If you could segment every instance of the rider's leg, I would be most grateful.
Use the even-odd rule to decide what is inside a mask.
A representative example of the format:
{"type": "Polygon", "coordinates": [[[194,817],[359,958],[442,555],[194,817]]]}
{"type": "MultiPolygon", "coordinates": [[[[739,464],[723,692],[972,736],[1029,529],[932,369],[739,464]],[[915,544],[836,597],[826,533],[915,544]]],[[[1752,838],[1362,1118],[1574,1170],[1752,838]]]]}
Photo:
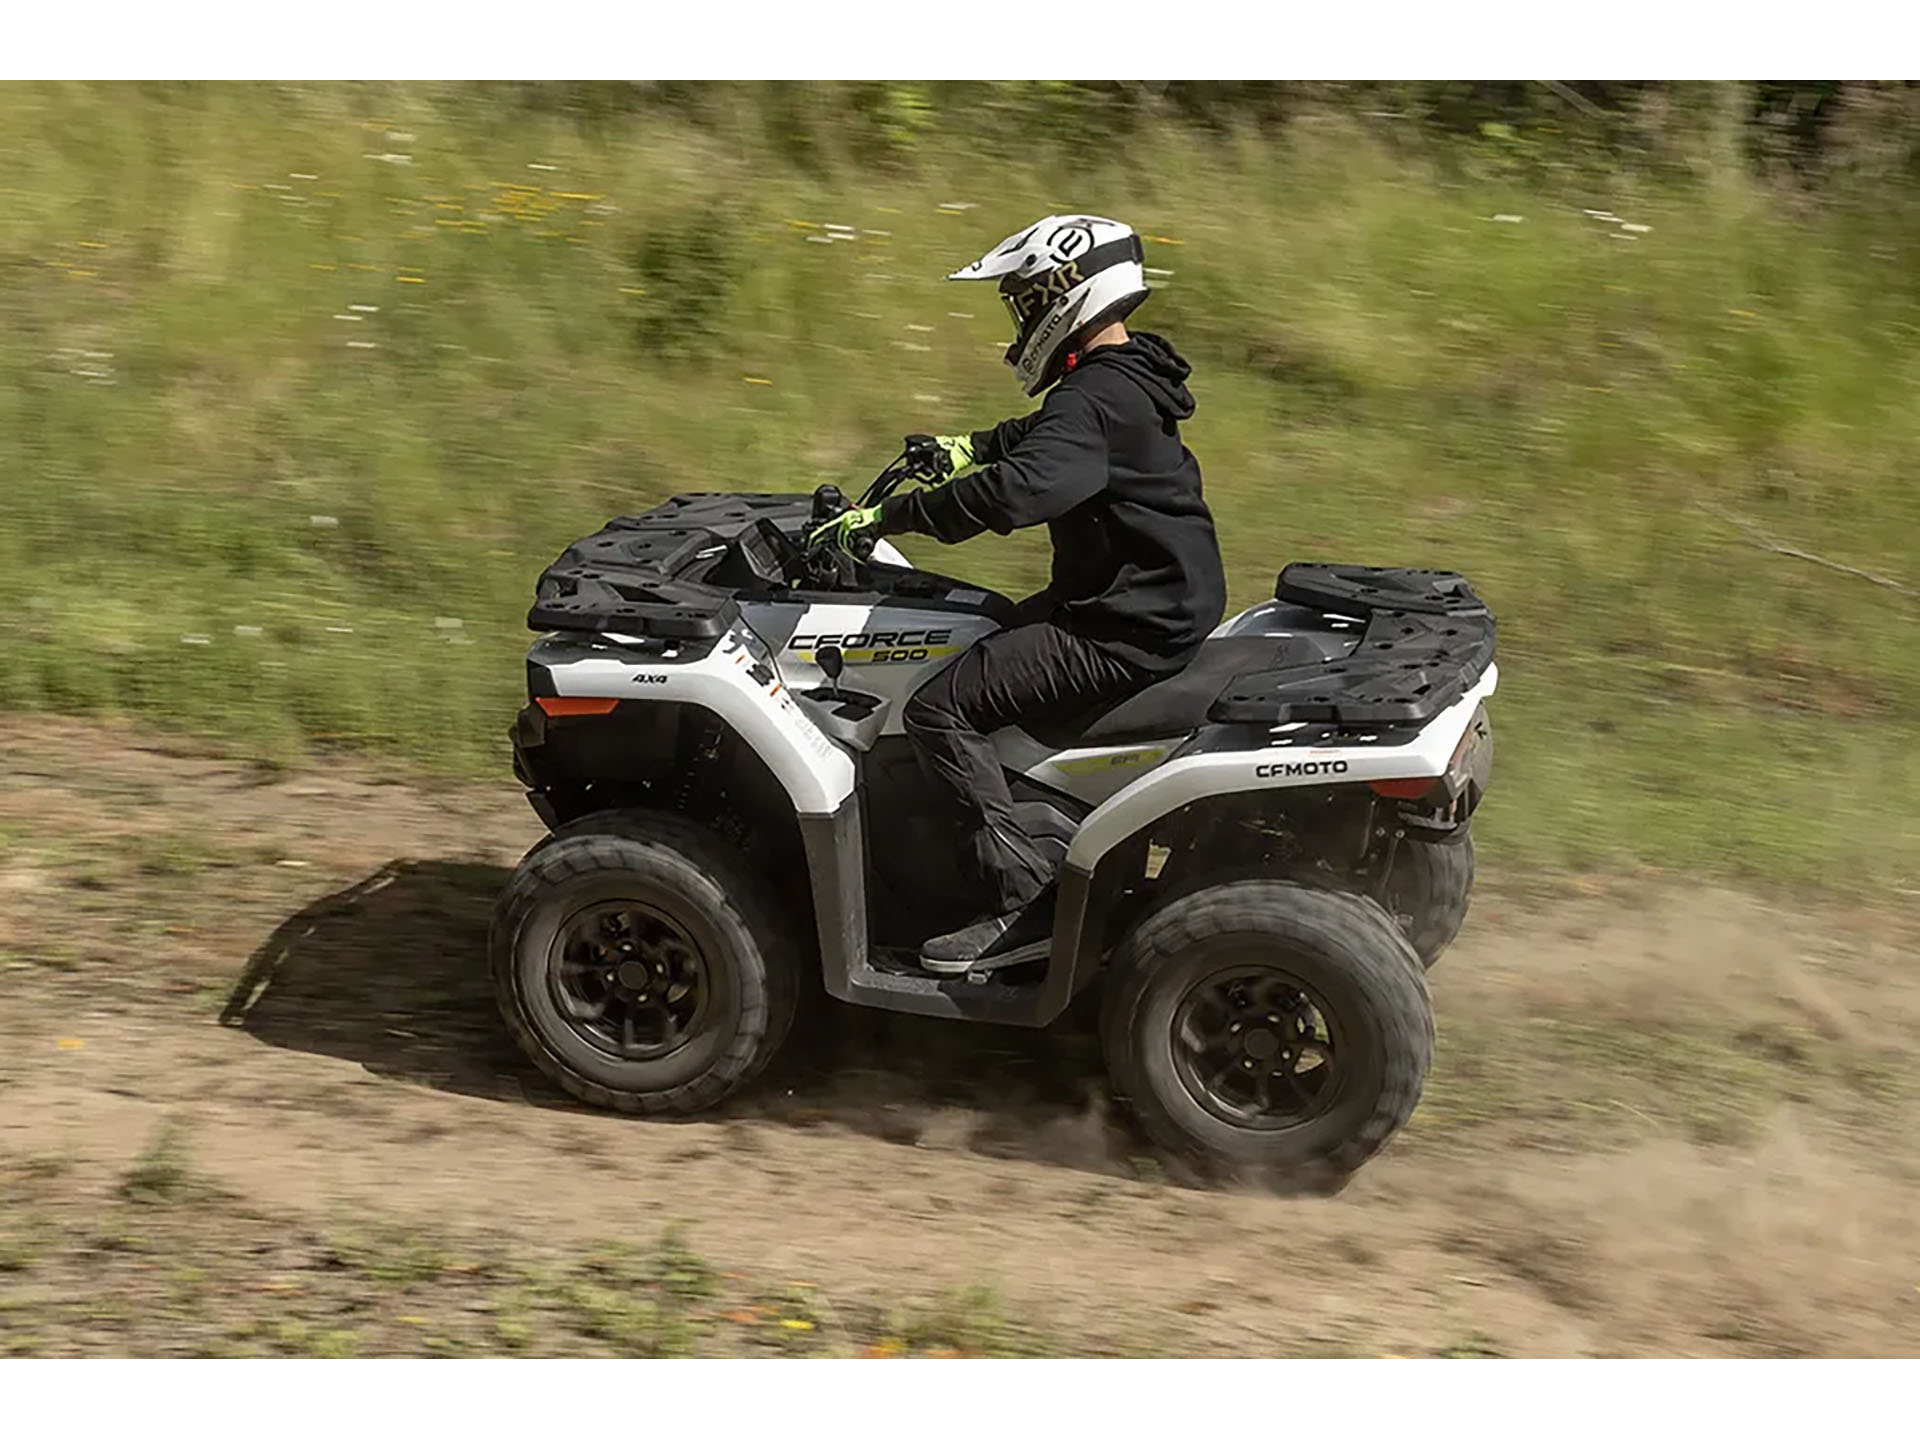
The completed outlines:
{"type": "Polygon", "coordinates": [[[1017,823],[1007,777],[987,737],[992,731],[1025,720],[1070,713],[1141,689],[1153,677],[1094,643],[1044,621],[1004,631],[977,644],[915,693],[904,711],[903,725],[927,770],[965,816],[974,870],[983,884],[987,909],[977,922],[927,943],[922,953],[932,959],[971,960],[1002,939],[1023,910],[1047,890],[1054,879],[1054,864],[1017,823]]]}

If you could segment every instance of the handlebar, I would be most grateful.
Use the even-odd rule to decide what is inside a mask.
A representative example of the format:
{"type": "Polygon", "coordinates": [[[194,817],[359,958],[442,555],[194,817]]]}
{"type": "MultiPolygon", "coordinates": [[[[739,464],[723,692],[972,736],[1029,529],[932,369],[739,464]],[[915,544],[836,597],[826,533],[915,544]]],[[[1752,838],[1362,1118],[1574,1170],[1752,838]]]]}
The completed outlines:
{"type": "Polygon", "coordinates": [[[860,503],[863,508],[878,504],[909,479],[923,481],[939,480],[940,476],[926,462],[913,458],[904,450],[885,467],[869,486],[860,503]]]}
{"type": "MultiPolygon", "coordinates": [[[[855,537],[853,553],[810,541],[796,546],[769,524],[765,527],[778,537],[775,542],[788,583],[798,588],[864,588],[862,573],[871,560],[875,539],[869,535],[855,537]]],[[[926,462],[913,458],[904,450],[875,477],[861,497],[860,509],[877,505],[909,481],[925,482],[940,478],[926,462]]],[[[815,489],[807,535],[853,507],[837,487],[829,484],[815,489]]]]}

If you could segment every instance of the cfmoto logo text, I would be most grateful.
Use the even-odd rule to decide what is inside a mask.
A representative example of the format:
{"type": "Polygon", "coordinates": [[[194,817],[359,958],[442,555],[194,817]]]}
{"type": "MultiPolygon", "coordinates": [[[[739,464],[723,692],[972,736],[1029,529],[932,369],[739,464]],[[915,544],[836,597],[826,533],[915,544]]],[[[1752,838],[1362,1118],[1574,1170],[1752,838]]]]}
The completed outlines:
{"type": "Polygon", "coordinates": [[[1345,774],[1349,768],[1348,762],[1341,760],[1328,761],[1280,762],[1257,765],[1255,771],[1256,778],[1332,775],[1345,774]]]}

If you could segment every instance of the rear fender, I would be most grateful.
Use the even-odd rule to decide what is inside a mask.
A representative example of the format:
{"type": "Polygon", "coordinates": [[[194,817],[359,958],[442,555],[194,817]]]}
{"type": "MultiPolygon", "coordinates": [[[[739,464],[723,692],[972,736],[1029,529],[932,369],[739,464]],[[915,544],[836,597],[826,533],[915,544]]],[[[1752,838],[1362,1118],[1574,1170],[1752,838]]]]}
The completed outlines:
{"type": "MultiPolygon", "coordinates": [[[[1203,812],[1240,807],[1267,792],[1324,790],[1334,810],[1354,810],[1351,819],[1369,828],[1377,794],[1360,786],[1374,781],[1435,781],[1447,775],[1485,701],[1497,688],[1498,668],[1490,663],[1482,677],[1460,700],[1429,722],[1409,744],[1379,748],[1357,745],[1292,748],[1278,735],[1273,743],[1175,756],[1122,789],[1089,815],[1074,838],[1061,873],[1051,955],[1053,969],[1070,997],[1090,981],[1112,937],[1109,908],[1132,886],[1143,883],[1148,834],[1155,825],[1187,806],[1203,812]],[[1340,795],[1359,791],[1357,808],[1339,804],[1340,795]]],[[[1337,823],[1328,836],[1352,829],[1351,842],[1334,860],[1364,867],[1373,838],[1365,830],[1337,823]]],[[[1491,753],[1469,772],[1468,792],[1484,786],[1491,753]]]]}
{"type": "Polygon", "coordinates": [[[1128,785],[1097,808],[1082,825],[1066,857],[1066,870],[1090,877],[1110,851],[1171,812],[1214,796],[1250,794],[1269,790],[1390,781],[1436,780],[1446,775],[1480,707],[1497,688],[1498,668],[1490,664],[1482,677],[1463,697],[1428,723],[1409,744],[1376,748],[1364,744],[1294,747],[1281,735],[1272,736],[1267,744],[1175,756],[1128,785]]]}

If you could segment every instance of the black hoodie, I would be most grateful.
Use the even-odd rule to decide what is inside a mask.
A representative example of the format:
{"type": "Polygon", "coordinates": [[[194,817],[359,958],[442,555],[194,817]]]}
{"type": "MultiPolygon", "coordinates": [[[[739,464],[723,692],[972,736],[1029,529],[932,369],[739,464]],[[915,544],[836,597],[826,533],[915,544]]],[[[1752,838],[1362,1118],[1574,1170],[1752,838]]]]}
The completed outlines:
{"type": "Polygon", "coordinates": [[[939,486],[891,496],[882,505],[880,533],[918,532],[956,544],[990,529],[1002,534],[1045,521],[1055,549],[1048,593],[1055,599],[1053,622],[1153,671],[1171,671],[1184,665],[1224,612],[1226,593],[1222,562],[1197,463],[1181,441],[1176,423],[1191,416],[1196,406],[1184,383],[1191,369],[1164,338],[1134,331],[1127,342],[1086,351],[1034,412],[972,436],[979,468],[939,486]]]}

